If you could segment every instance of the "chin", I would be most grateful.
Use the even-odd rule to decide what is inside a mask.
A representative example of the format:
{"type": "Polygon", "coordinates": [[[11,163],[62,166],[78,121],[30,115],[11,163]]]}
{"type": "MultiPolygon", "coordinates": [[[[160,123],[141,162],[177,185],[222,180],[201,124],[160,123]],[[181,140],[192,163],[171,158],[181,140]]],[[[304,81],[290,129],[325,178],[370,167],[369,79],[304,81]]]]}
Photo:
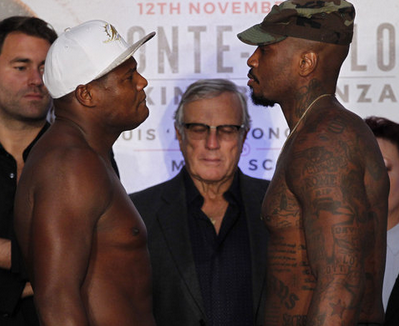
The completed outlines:
{"type": "Polygon", "coordinates": [[[208,168],[206,169],[199,169],[195,171],[193,171],[192,175],[197,179],[207,183],[216,183],[222,180],[223,180],[224,174],[218,171],[213,168],[208,168]]]}
{"type": "Polygon", "coordinates": [[[273,101],[266,98],[262,96],[255,95],[253,91],[252,90],[251,97],[253,104],[268,107],[272,107],[277,103],[273,101]]]}

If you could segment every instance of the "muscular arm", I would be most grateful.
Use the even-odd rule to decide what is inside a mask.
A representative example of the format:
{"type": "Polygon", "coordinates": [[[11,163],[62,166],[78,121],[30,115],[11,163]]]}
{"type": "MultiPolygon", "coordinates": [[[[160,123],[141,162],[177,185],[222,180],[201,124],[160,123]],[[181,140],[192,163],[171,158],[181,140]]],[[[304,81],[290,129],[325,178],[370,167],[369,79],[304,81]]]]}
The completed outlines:
{"type": "MultiPolygon", "coordinates": [[[[88,269],[96,223],[101,216],[108,202],[107,193],[106,172],[102,163],[98,161],[95,154],[78,153],[79,155],[69,155],[61,160],[53,162],[51,171],[39,168],[33,181],[34,191],[33,196],[34,200],[30,231],[31,239],[26,238],[26,233],[17,227],[24,252],[27,258],[35,293],[35,300],[42,326],[62,325],[89,325],[80,290],[88,269]]],[[[25,185],[22,177],[20,182],[21,192],[16,199],[24,201],[23,193],[25,185]]],[[[19,209],[17,215],[17,225],[18,227],[19,216],[23,216],[23,210],[19,209]]],[[[26,184],[27,188],[33,184],[26,184]]]]}
{"type": "Polygon", "coordinates": [[[342,137],[327,133],[322,138],[308,137],[309,142],[304,142],[296,149],[293,163],[296,180],[292,179],[293,191],[299,200],[301,207],[307,254],[312,272],[316,279],[316,284],[307,315],[307,325],[355,325],[358,321],[366,284],[365,261],[369,244],[372,239],[368,236],[374,234],[372,218],[364,179],[365,173],[364,163],[356,152],[360,150],[356,139],[342,137]]]}
{"type": "MultiPolygon", "coordinates": [[[[361,301],[365,288],[364,257],[363,251],[365,228],[367,227],[364,207],[360,207],[359,203],[351,202],[350,198],[344,198],[339,179],[341,173],[346,173],[339,168],[334,174],[314,174],[313,178],[318,179],[319,187],[322,178],[332,178],[320,188],[316,187],[310,190],[308,198],[303,200],[303,217],[307,252],[311,268],[316,280],[316,285],[307,317],[307,325],[337,325],[342,323],[346,325],[355,325],[361,308],[361,301]],[[323,196],[319,191],[325,192],[323,196]]],[[[363,202],[368,202],[364,195],[364,190],[359,187],[358,191],[362,192],[363,202]]]]}

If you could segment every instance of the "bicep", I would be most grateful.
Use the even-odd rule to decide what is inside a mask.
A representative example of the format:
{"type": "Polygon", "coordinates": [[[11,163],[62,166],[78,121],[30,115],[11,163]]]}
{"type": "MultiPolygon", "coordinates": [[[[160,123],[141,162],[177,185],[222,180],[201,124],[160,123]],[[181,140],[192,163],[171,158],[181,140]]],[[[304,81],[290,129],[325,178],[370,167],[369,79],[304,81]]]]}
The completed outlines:
{"type": "MultiPolygon", "coordinates": [[[[74,204],[67,200],[61,205],[56,205],[56,203],[49,203],[49,198],[44,198],[39,194],[35,200],[41,203],[34,206],[31,227],[30,256],[32,262],[33,280],[35,287],[39,289],[44,286],[64,282],[78,285],[82,281],[83,273],[87,266],[88,259],[92,238],[92,234],[95,220],[91,221],[83,214],[84,208],[74,207],[74,204]]],[[[54,201],[59,202],[56,198],[54,201]]]]}
{"type": "Polygon", "coordinates": [[[366,207],[367,199],[364,184],[364,172],[362,167],[354,164],[337,149],[319,146],[319,147],[300,152],[294,165],[298,178],[292,183],[292,189],[298,200],[302,209],[302,218],[308,254],[312,269],[316,275],[321,272],[353,269],[362,268],[362,245],[367,211],[366,207]]]}
{"type": "Polygon", "coordinates": [[[35,292],[61,286],[65,287],[69,286],[77,288],[82,284],[88,264],[96,225],[104,210],[108,198],[106,182],[94,174],[88,168],[71,165],[73,168],[66,167],[60,174],[51,178],[47,176],[41,181],[41,185],[36,187],[33,197],[33,204],[30,235],[29,256],[32,263],[33,281],[35,292]]]}

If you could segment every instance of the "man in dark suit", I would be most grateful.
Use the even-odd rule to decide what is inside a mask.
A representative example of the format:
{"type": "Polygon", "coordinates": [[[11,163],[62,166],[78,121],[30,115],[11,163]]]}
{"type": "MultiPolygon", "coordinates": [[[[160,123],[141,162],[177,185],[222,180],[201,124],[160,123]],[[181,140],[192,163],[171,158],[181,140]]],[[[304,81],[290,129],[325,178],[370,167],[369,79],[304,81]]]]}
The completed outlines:
{"type": "Polygon", "coordinates": [[[33,302],[33,291],[25,271],[15,238],[13,224],[14,199],[18,180],[31,148],[47,129],[49,125],[46,119],[51,103],[50,96],[42,81],[43,67],[48,50],[57,37],[56,32],[44,21],[38,18],[25,16],[12,16],[0,21],[0,182],[1,186],[0,193],[0,326],[32,326],[39,325],[33,302]]]}
{"type": "Polygon", "coordinates": [[[237,166],[250,123],[245,97],[237,88],[235,84],[223,79],[210,79],[194,82],[184,93],[175,114],[175,127],[180,147],[186,164],[177,176],[169,181],[130,195],[147,226],[149,248],[153,272],[153,307],[157,326],[201,326],[206,325],[225,326],[246,326],[261,325],[263,320],[266,262],[267,231],[260,218],[261,203],[269,182],[244,175],[237,166]]]}

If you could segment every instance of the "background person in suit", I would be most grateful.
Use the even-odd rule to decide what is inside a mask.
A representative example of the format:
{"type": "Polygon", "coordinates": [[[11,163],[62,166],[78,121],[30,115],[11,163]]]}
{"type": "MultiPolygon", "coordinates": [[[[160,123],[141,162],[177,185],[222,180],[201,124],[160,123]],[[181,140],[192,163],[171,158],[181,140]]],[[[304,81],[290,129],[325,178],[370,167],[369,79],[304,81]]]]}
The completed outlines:
{"type": "Polygon", "coordinates": [[[388,201],[387,239],[387,246],[386,261],[382,295],[385,312],[385,326],[395,326],[399,325],[399,281],[398,277],[399,273],[399,124],[385,118],[373,116],[365,119],[365,121],[369,126],[375,135],[384,159],[385,164],[388,172],[390,183],[390,189],[388,201]]]}
{"type": "Polygon", "coordinates": [[[16,244],[13,225],[14,199],[18,180],[30,150],[34,144],[49,126],[46,118],[50,105],[50,96],[42,80],[43,67],[48,50],[57,37],[56,32],[44,21],[38,18],[22,16],[14,16],[0,21],[0,182],[1,186],[0,193],[0,325],[15,326],[32,325],[39,325],[33,302],[33,290],[22,265],[22,259],[16,244]]]}
{"type": "Polygon", "coordinates": [[[183,95],[175,114],[175,127],[181,151],[184,157],[185,165],[177,176],[169,181],[130,195],[147,226],[149,249],[153,272],[153,291],[154,313],[158,326],[183,326],[215,325],[242,326],[263,324],[263,303],[267,233],[260,219],[260,205],[269,182],[244,175],[237,166],[250,123],[245,96],[239,91],[234,83],[223,79],[207,79],[192,83],[183,95]]]}

